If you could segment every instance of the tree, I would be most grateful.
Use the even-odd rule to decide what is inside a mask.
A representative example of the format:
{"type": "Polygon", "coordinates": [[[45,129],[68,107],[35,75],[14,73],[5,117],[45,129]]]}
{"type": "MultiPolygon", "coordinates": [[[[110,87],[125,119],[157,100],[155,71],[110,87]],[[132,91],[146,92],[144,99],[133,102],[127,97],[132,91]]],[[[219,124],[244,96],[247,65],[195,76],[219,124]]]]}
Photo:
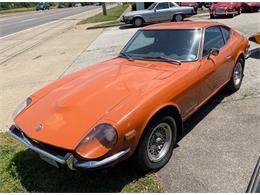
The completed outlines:
{"type": "Polygon", "coordinates": [[[107,15],[106,5],[105,2],[102,2],[102,7],[103,15],[107,15]]]}

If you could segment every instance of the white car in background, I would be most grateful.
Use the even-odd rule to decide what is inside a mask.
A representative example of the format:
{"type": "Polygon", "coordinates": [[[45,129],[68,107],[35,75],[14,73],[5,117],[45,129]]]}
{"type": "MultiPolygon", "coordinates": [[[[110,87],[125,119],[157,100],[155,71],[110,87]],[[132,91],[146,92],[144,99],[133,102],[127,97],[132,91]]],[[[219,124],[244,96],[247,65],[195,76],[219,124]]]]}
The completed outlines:
{"type": "Polygon", "coordinates": [[[183,20],[184,18],[189,17],[196,14],[196,12],[193,7],[186,7],[182,6],[182,7],[177,4],[173,2],[156,2],[144,10],[134,11],[125,13],[121,18],[120,21],[127,24],[132,24],[137,27],[141,26],[145,23],[155,23],[165,21],[174,21],[178,22],[183,20]]]}

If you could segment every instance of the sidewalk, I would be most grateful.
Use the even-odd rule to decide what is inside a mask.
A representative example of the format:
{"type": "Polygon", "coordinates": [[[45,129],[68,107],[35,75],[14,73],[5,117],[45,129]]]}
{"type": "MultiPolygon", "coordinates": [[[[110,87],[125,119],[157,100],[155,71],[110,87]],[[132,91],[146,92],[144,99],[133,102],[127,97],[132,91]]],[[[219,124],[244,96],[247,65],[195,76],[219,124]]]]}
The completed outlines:
{"type": "Polygon", "coordinates": [[[107,60],[117,56],[122,48],[137,30],[137,28],[119,29],[117,28],[119,27],[113,27],[109,28],[102,29],[101,28],[102,32],[91,44],[73,63],[64,73],[63,75],[66,75],[70,73],[93,64],[107,60]]]}

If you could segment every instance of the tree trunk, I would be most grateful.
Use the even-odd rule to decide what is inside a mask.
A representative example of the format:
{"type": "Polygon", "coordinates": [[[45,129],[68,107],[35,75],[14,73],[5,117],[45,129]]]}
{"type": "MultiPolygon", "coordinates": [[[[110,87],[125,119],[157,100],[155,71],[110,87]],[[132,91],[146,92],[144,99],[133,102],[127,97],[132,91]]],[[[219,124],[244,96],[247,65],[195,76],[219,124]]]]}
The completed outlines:
{"type": "Polygon", "coordinates": [[[107,15],[106,5],[105,2],[102,2],[102,7],[103,15],[107,15]]]}

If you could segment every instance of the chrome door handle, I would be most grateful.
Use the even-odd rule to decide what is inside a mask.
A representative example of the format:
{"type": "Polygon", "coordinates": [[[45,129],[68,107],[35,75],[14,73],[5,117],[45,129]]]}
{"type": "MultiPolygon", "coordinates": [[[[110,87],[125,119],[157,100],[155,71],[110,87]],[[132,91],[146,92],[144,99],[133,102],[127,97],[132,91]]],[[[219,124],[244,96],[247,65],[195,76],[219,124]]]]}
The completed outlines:
{"type": "Polygon", "coordinates": [[[230,56],[229,56],[226,58],[228,62],[231,62],[232,61],[232,57],[230,56]]]}

